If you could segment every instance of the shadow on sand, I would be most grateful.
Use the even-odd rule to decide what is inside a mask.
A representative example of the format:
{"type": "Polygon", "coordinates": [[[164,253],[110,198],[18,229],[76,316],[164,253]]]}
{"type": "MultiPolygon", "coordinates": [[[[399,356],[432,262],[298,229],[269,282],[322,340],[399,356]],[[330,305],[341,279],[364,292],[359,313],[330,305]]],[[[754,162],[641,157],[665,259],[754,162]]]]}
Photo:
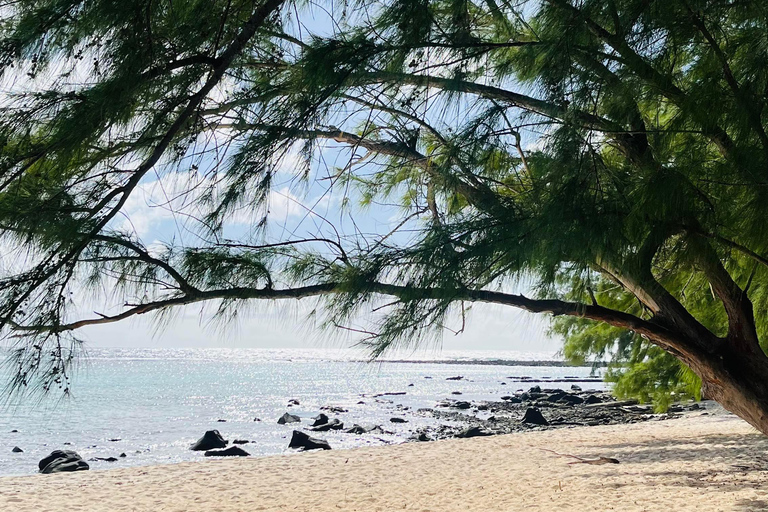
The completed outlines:
{"type": "Polygon", "coordinates": [[[647,485],[652,481],[654,486],[673,487],[685,486],[697,489],[702,500],[731,492],[752,491],[756,494],[754,499],[741,499],[733,503],[732,508],[722,509],[731,512],[768,511],[768,438],[756,431],[748,434],[710,434],[699,437],[684,437],[677,439],[663,439],[632,443],[604,443],[593,445],[579,452],[577,456],[592,459],[603,457],[615,457],[621,461],[621,466],[616,467],[617,472],[636,475],[637,485],[647,485]],[[670,464],[679,468],[682,461],[683,470],[670,470],[658,469],[670,464]]]}

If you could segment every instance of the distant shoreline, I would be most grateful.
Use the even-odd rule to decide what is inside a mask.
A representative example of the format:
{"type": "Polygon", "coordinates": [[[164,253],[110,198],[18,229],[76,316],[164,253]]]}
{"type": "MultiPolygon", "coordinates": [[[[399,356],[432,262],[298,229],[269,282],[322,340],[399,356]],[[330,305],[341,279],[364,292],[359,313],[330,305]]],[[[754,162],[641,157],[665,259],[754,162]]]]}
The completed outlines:
{"type": "MultiPolygon", "coordinates": [[[[609,364],[603,361],[589,364],[577,364],[559,360],[515,360],[493,359],[472,359],[468,360],[452,359],[418,360],[398,359],[383,359],[371,361],[377,363],[400,363],[423,364],[445,364],[468,365],[485,365],[508,366],[541,367],[583,367],[590,368],[597,367],[601,368],[605,367],[609,364]]],[[[370,362],[366,360],[353,361],[354,362],[370,362]]]]}

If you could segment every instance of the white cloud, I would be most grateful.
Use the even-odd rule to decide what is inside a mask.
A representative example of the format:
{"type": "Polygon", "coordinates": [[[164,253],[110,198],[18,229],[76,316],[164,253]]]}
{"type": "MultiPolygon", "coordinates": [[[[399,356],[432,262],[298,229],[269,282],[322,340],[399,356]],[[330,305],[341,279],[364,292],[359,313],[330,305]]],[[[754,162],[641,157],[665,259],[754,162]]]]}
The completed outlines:
{"type": "MultiPolygon", "coordinates": [[[[142,239],[165,239],[172,234],[181,235],[193,231],[202,226],[201,221],[207,211],[203,202],[203,196],[213,188],[215,194],[220,191],[210,178],[194,173],[169,173],[157,179],[140,183],[132,192],[114,225],[118,229],[132,232],[142,239]]],[[[277,190],[270,190],[266,205],[270,217],[279,222],[306,214],[309,210],[302,206],[303,200],[291,191],[289,187],[285,186],[277,190]]],[[[257,221],[264,212],[249,206],[244,206],[230,215],[226,224],[230,226],[247,226],[257,221]]]]}

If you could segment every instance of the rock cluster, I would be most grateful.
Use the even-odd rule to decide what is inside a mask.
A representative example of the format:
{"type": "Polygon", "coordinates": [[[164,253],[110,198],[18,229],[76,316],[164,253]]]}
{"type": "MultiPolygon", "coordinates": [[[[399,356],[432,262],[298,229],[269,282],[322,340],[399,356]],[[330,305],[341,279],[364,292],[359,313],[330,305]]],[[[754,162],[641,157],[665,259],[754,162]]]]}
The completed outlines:
{"type": "Polygon", "coordinates": [[[422,434],[434,439],[454,437],[470,437],[474,435],[502,434],[527,430],[573,426],[590,426],[675,418],[677,413],[701,408],[697,403],[674,406],[665,414],[654,414],[651,405],[639,405],[633,400],[618,401],[607,392],[590,390],[584,391],[577,385],[572,385],[570,390],[548,389],[536,385],[525,391],[499,397],[501,401],[488,401],[472,402],[448,399],[439,402],[435,409],[419,409],[418,414],[432,416],[438,419],[451,421],[451,425],[446,424],[433,428],[422,430],[422,434]]]}

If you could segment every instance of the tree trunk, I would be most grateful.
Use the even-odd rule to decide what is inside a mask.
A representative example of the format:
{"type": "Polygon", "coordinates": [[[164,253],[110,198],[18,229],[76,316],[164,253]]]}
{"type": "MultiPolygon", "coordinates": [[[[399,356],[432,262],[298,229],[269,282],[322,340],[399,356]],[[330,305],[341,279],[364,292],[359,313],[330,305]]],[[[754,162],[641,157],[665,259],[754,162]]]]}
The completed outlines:
{"type": "Polygon", "coordinates": [[[688,362],[692,369],[702,380],[702,396],[716,401],[729,411],[739,416],[764,434],[768,436],[768,356],[754,343],[730,338],[716,351],[688,362]]]}

